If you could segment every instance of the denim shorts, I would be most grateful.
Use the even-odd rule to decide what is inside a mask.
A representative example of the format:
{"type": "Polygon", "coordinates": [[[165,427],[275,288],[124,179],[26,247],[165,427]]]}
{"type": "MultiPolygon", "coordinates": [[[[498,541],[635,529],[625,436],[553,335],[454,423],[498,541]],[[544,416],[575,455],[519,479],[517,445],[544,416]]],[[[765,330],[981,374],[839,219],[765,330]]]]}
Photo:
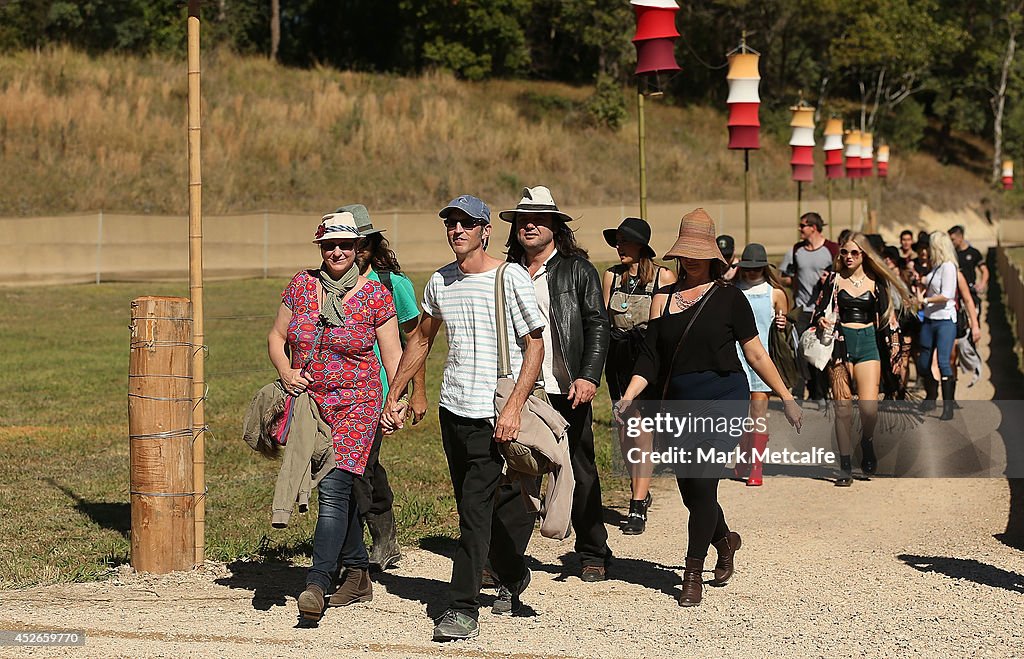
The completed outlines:
{"type": "Polygon", "coordinates": [[[847,361],[852,364],[870,361],[881,361],[876,340],[876,331],[874,326],[862,328],[851,328],[840,325],[840,331],[844,341],[847,361]]]}

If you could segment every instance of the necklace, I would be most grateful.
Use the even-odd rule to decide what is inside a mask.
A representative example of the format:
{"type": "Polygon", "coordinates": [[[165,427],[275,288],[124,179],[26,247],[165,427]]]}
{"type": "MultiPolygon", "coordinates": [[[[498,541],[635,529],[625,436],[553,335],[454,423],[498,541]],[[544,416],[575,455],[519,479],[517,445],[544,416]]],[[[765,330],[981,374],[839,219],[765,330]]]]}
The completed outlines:
{"type": "Polygon", "coordinates": [[[848,278],[849,280],[855,288],[860,288],[866,279],[866,275],[863,275],[859,280],[855,280],[852,276],[848,278]]]}
{"type": "MultiPolygon", "coordinates": [[[[630,287],[629,291],[627,292],[627,296],[633,295],[635,292],[639,284],[639,276],[627,275],[628,280],[630,287]]],[[[628,301],[623,300],[619,305],[621,310],[626,310],[628,307],[628,301]]],[[[623,290],[626,288],[623,286],[623,290]]]]}
{"type": "Polygon", "coordinates": [[[685,297],[682,290],[674,292],[673,297],[675,302],[682,312],[695,305],[707,292],[711,286],[711,282],[703,285],[705,287],[697,296],[691,300],[685,297]]]}

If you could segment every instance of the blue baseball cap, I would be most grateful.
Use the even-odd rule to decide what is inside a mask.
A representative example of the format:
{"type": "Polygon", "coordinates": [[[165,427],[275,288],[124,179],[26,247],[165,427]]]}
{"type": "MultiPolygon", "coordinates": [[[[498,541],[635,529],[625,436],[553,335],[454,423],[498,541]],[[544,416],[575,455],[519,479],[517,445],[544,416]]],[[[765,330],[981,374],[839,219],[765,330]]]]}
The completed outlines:
{"type": "Polygon", "coordinates": [[[490,210],[486,203],[474,196],[468,195],[462,195],[451,200],[439,213],[439,217],[446,218],[452,209],[457,209],[461,210],[472,217],[490,224],[490,210]]]}

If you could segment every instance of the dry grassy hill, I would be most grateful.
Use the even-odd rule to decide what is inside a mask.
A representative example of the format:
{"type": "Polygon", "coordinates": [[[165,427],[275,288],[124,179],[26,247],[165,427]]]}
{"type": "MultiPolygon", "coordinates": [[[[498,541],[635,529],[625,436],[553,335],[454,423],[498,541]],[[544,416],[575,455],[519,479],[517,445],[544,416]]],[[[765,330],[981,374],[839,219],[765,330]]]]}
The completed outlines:
{"type": "MultiPolygon", "coordinates": [[[[261,209],[314,211],[334,207],[340,199],[358,199],[375,208],[431,208],[461,191],[472,191],[498,203],[513,203],[522,185],[549,184],[563,205],[634,204],[637,196],[636,115],[631,90],[624,89],[631,115],[619,133],[584,126],[580,107],[592,89],[559,84],[515,81],[463,82],[439,73],[412,79],[325,69],[295,70],[264,60],[208,50],[203,66],[204,205],[209,214],[261,209]]],[[[64,48],[0,56],[0,216],[26,216],[86,210],[182,214],[186,209],[185,115],[186,74],[184,61],[161,58],[92,57],[64,48]]],[[[727,151],[724,108],[677,108],[654,100],[647,103],[649,197],[652,202],[742,198],[742,153],[727,151]]],[[[883,205],[890,216],[915,215],[922,203],[941,211],[1006,204],[983,179],[986,158],[983,141],[966,138],[962,165],[941,165],[928,155],[894,152],[883,205]]],[[[789,179],[788,128],[785,135],[764,135],[762,150],[752,155],[753,199],[793,199],[796,187],[789,179]]],[[[824,198],[823,171],[804,196],[824,198]]],[[[848,181],[838,185],[836,195],[848,194],[848,181]]]]}

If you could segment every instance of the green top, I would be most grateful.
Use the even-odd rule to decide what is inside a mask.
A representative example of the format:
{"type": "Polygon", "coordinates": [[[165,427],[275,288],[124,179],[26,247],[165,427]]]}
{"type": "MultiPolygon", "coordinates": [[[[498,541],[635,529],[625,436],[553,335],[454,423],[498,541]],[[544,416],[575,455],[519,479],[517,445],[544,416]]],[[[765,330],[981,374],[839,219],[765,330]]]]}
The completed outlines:
{"type": "MultiPolygon", "coordinates": [[[[398,321],[400,325],[419,316],[419,310],[413,285],[410,279],[403,274],[391,273],[391,282],[394,289],[392,293],[398,321]]],[[[385,370],[382,363],[380,374],[383,390],[382,395],[386,398],[389,391],[389,386],[385,370]]],[[[365,276],[370,280],[380,283],[381,281],[376,271],[371,271],[365,276]]],[[[379,345],[374,343],[374,353],[380,361],[379,345]]]]}

